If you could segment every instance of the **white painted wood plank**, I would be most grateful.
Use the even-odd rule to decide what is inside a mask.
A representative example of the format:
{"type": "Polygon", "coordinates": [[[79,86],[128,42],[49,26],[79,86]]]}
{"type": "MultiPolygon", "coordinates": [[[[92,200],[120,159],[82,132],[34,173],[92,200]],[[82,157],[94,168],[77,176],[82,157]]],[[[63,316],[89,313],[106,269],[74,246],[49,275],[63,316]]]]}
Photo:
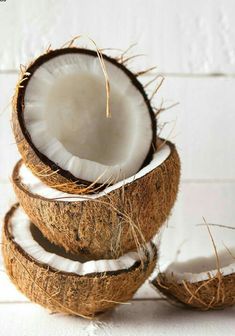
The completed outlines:
{"type": "MultiPolygon", "coordinates": [[[[17,200],[14,193],[13,188],[9,180],[5,182],[0,182],[1,199],[0,212],[0,221],[2,221],[5,214],[10,208],[13,204],[17,202],[17,200]]],[[[1,237],[1,232],[0,235],[1,237]]]]}
{"type": "MultiPolygon", "coordinates": [[[[166,100],[180,103],[179,105],[163,113],[161,120],[171,122],[164,130],[163,134],[166,138],[170,133],[170,138],[176,143],[180,153],[182,162],[182,179],[204,179],[208,180],[227,179],[235,179],[235,152],[233,148],[235,141],[235,134],[234,130],[235,118],[234,88],[235,82],[235,78],[218,78],[214,77],[206,78],[171,78],[167,77],[157,98],[159,103],[162,97],[166,100]]],[[[170,102],[166,102],[166,105],[170,102]]]]}
{"type": "MultiPolygon", "coordinates": [[[[177,202],[173,210],[173,213],[169,220],[168,225],[162,232],[162,240],[160,248],[160,256],[159,261],[160,269],[162,269],[169,263],[176,259],[183,260],[203,256],[215,256],[212,242],[207,230],[206,226],[197,224],[203,224],[203,216],[209,224],[211,223],[235,227],[235,209],[234,205],[235,193],[235,183],[228,182],[228,183],[193,183],[182,183],[177,202]]],[[[211,227],[211,232],[213,236],[218,252],[225,250],[225,246],[234,252],[235,230],[217,227],[211,227]]]]}
{"type": "Polygon", "coordinates": [[[25,302],[29,302],[29,301],[24,295],[20,293],[9,279],[3,267],[1,265],[0,268],[0,304],[5,303],[25,302]]]}
{"type": "Polygon", "coordinates": [[[157,271],[154,271],[152,275],[150,277],[139,289],[136,293],[133,298],[135,301],[135,299],[139,300],[144,299],[150,299],[155,298],[159,296],[156,292],[156,291],[152,286],[150,283],[150,280],[154,278],[157,273],[157,271]]]}
{"type": "MultiPolygon", "coordinates": [[[[18,76],[17,74],[0,74],[0,93],[1,91],[0,100],[0,158],[1,162],[0,167],[0,182],[3,181],[5,183],[10,180],[12,169],[15,163],[19,159],[19,155],[16,146],[14,137],[12,132],[11,123],[11,110],[12,112],[11,103],[18,76]]],[[[0,9],[2,4],[0,2],[0,9]]],[[[5,202],[6,197],[4,197],[5,202]]]]}
{"type": "Polygon", "coordinates": [[[201,313],[196,311],[184,310],[171,306],[165,301],[140,301],[134,302],[130,305],[124,305],[111,312],[102,315],[95,321],[88,321],[80,318],[55,314],[51,315],[45,310],[34,304],[0,304],[0,314],[1,334],[11,336],[17,335],[22,336],[39,336],[43,335],[50,336],[55,335],[62,336],[91,336],[118,335],[134,336],[139,335],[180,336],[196,336],[200,335],[211,336],[220,336],[226,334],[226,336],[233,336],[235,326],[234,313],[234,309],[230,309],[222,311],[214,311],[201,313]]]}
{"type": "Polygon", "coordinates": [[[136,0],[134,6],[132,0],[120,0],[114,3],[107,0],[101,0],[97,2],[90,0],[51,0],[47,3],[43,0],[39,0],[35,3],[30,0],[9,0],[0,3],[0,61],[1,69],[13,69],[18,68],[20,63],[27,62],[47,48],[50,43],[57,47],[78,34],[91,35],[101,47],[108,47],[127,48],[132,42],[138,42],[138,51],[146,53],[149,57],[136,63],[146,66],[158,63],[160,71],[171,73],[209,73],[214,72],[235,73],[235,25],[234,21],[235,5],[234,0],[200,0],[196,1],[190,0],[179,0],[174,2],[170,0],[136,0]]]}
{"type": "MultiPolygon", "coordinates": [[[[0,240],[1,242],[2,232],[2,224],[6,213],[10,208],[11,206],[17,202],[17,200],[12,187],[10,183],[9,182],[3,183],[1,181],[0,186],[1,197],[0,208],[0,240]]],[[[2,269],[2,259],[1,248],[0,251],[0,269],[2,269]]],[[[5,287],[1,287],[0,285],[0,302],[1,300],[1,293],[2,291],[5,292],[5,287]]]]}

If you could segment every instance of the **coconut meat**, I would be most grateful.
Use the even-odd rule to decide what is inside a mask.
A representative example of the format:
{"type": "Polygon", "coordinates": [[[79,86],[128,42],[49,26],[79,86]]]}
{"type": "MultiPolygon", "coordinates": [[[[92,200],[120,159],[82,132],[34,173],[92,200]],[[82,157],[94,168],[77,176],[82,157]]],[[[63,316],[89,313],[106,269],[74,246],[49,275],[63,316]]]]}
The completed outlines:
{"type": "Polygon", "coordinates": [[[145,247],[140,247],[137,252],[129,252],[125,254],[117,259],[107,260],[96,260],[84,261],[79,257],[71,259],[67,256],[66,252],[61,249],[60,254],[55,253],[59,248],[52,244],[44,238],[43,238],[46,243],[42,244],[40,236],[32,232],[32,224],[27,216],[19,206],[14,212],[11,218],[10,225],[10,231],[15,242],[31,257],[39,262],[52,267],[57,270],[80,275],[84,275],[92,273],[98,273],[123,270],[127,270],[133,266],[138,261],[146,259],[147,253],[151,261],[154,256],[154,252],[151,243],[147,243],[145,247]]]}
{"type": "MultiPolygon", "coordinates": [[[[205,257],[200,257],[191,259],[184,261],[176,261],[168,265],[164,273],[170,280],[173,276],[175,280],[179,283],[185,281],[193,283],[210,279],[211,277],[215,277],[218,272],[216,261],[216,257],[214,253],[213,255],[205,257]]],[[[218,252],[219,261],[220,265],[220,273],[224,276],[235,273],[235,261],[234,263],[235,249],[230,248],[229,251],[226,248],[218,252]]]]}
{"type": "Polygon", "coordinates": [[[83,201],[89,199],[95,199],[105,195],[116,189],[117,189],[126,184],[131,183],[149,173],[154,169],[161,165],[169,156],[171,152],[170,146],[167,144],[161,144],[158,151],[154,153],[152,160],[148,165],[143,168],[136,174],[107,188],[99,193],[89,194],[84,197],[80,195],[65,193],[50,187],[45,184],[37,177],[23,164],[20,166],[19,175],[21,183],[24,184],[31,193],[48,199],[56,199],[59,201],[66,201],[70,202],[75,201],[83,201]]]}
{"type": "Polygon", "coordinates": [[[23,116],[25,126],[33,144],[39,151],[65,171],[69,171],[74,177],[87,181],[96,181],[103,183],[119,181],[136,173],[141,167],[151,147],[153,136],[152,122],[149,110],[142,94],[133,83],[127,74],[117,66],[106,60],[104,61],[109,78],[111,91],[110,96],[110,104],[111,118],[106,118],[106,95],[104,75],[98,58],[88,54],[67,53],[50,59],[37,68],[29,78],[25,91],[23,116]]]}

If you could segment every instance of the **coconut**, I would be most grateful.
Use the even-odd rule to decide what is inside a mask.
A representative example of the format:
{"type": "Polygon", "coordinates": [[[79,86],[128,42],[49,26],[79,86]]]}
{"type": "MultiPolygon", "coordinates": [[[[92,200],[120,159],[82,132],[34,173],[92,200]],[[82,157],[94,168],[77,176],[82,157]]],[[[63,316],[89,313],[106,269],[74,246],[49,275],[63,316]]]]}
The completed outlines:
{"type": "Polygon", "coordinates": [[[174,262],[169,265],[164,272],[161,272],[151,283],[162,293],[171,300],[193,308],[202,310],[219,309],[231,306],[235,303],[235,266],[234,257],[232,251],[226,249],[219,251],[216,256],[192,258],[191,260],[174,262]]]}
{"type": "Polygon", "coordinates": [[[54,50],[50,50],[35,60],[23,73],[17,86],[13,104],[13,129],[19,150],[26,165],[47,185],[69,193],[78,193],[95,187],[114,183],[129,177],[136,173],[151,160],[156,142],[156,124],[155,115],[142,85],[138,80],[136,75],[115,59],[96,51],[80,48],[71,47],[54,50]],[[108,86],[104,79],[104,68],[109,79],[108,86]],[[110,114],[106,113],[108,102],[110,114]]]}
{"type": "Polygon", "coordinates": [[[180,171],[180,161],[175,146],[169,142],[160,142],[159,149],[154,155],[152,161],[135,175],[123,181],[117,183],[100,192],[84,196],[64,193],[49,187],[38,178],[20,161],[14,169],[12,178],[15,191],[21,205],[32,221],[49,241],[63,247],[67,251],[76,253],[79,251],[94,258],[115,258],[126,252],[136,248],[140,244],[150,240],[156,233],[169,215],[177,195],[180,171]]]}
{"type": "Polygon", "coordinates": [[[85,317],[89,317],[109,309],[132,298],[133,295],[153,271],[156,261],[156,248],[154,244],[149,243],[139,248],[138,252],[129,252],[118,259],[110,260],[93,260],[85,261],[78,255],[67,254],[63,249],[57,247],[49,242],[31,222],[21,208],[16,205],[6,214],[3,232],[3,253],[5,266],[10,277],[14,284],[31,300],[55,312],[60,312],[73,314],[85,317]]]}

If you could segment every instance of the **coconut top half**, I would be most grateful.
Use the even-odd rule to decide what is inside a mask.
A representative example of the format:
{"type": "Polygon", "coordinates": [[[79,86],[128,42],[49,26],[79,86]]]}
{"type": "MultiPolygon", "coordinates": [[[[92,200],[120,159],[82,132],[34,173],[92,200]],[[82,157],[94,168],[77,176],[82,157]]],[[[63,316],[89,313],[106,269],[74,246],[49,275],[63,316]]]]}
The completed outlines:
{"type": "Polygon", "coordinates": [[[113,58],[103,55],[103,59],[110,83],[110,106],[111,118],[106,116],[106,93],[104,75],[97,52],[91,50],[73,47],[60,49],[48,52],[37,59],[27,68],[17,88],[13,118],[13,123],[16,139],[23,159],[36,175],[50,178],[52,172],[65,179],[58,182],[71,181],[86,184],[94,182],[101,184],[111,184],[132,176],[151,160],[156,141],[156,121],[150,102],[141,84],[133,73],[113,58]]]}

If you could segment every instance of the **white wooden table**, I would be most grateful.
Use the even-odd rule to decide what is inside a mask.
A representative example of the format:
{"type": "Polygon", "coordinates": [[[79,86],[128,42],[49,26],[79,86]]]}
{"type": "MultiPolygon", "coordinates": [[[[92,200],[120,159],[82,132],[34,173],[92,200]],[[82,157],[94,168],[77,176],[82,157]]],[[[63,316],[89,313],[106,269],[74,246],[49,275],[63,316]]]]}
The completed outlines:
{"type": "MultiPolygon", "coordinates": [[[[235,0],[229,0],[137,0],[101,1],[81,0],[7,0],[4,2],[0,1],[0,181],[1,192],[0,213],[1,219],[9,207],[15,200],[9,180],[14,163],[19,158],[10,127],[10,98],[13,94],[20,64],[25,63],[48,47],[51,42],[56,48],[77,34],[89,35],[96,40],[100,47],[115,47],[124,49],[134,42],[138,42],[136,53],[146,53],[148,57],[136,58],[135,68],[145,68],[158,64],[158,70],[166,75],[166,80],[156,100],[158,104],[165,98],[166,104],[180,101],[180,105],[162,115],[161,121],[170,121],[163,134],[176,142],[182,159],[182,180],[178,200],[163,236],[160,258],[161,263],[175,258],[179,247],[183,248],[189,239],[193,237],[193,243],[188,253],[210,253],[212,249],[207,232],[201,227],[195,226],[205,217],[209,222],[235,226],[235,153],[234,149],[235,139],[235,0]]],[[[139,291],[135,299],[127,305],[123,305],[91,322],[78,318],[56,314],[52,315],[42,308],[29,302],[12,286],[2,268],[2,262],[0,258],[0,336],[61,335],[65,336],[76,335],[168,335],[198,335],[235,335],[235,309],[202,313],[170,306],[165,300],[160,300],[155,291],[147,284],[139,291]]],[[[216,228],[213,232],[217,245],[224,243],[229,246],[234,246],[235,232],[216,228]]]]}

